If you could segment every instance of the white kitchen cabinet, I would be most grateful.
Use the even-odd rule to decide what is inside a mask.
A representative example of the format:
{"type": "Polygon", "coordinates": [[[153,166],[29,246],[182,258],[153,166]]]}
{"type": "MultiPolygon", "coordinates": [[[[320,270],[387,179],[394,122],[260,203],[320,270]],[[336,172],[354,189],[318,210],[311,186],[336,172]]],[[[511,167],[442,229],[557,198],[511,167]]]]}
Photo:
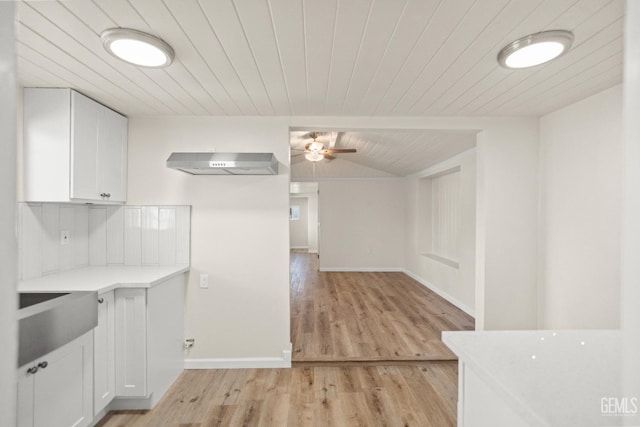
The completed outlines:
{"type": "Polygon", "coordinates": [[[118,288],[115,293],[116,321],[116,400],[111,404],[111,409],[151,409],[160,399],[184,369],[184,297],[185,275],[181,274],[147,288],[118,288]]]}
{"type": "Polygon", "coordinates": [[[116,202],[126,202],[127,153],[128,123],[127,118],[105,107],[101,130],[101,143],[99,146],[98,157],[101,161],[98,162],[98,178],[100,183],[99,192],[107,192],[109,200],[116,202]]]}
{"type": "Polygon", "coordinates": [[[117,289],[115,302],[116,312],[116,395],[120,397],[143,397],[147,395],[146,323],[146,289],[134,289],[117,289]]]}
{"type": "Polygon", "coordinates": [[[98,318],[98,325],[94,330],[94,416],[100,414],[113,399],[115,396],[115,292],[111,291],[99,295],[98,318]]]}
{"type": "Polygon", "coordinates": [[[458,413],[458,426],[463,427],[491,427],[495,426],[526,427],[530,425],[521,418],[509,405],[506,400],[501,397],[484,381],[477,375],[473,369],[468,366],[461,360],[459,363],[459,390],[458,413]]]}
{"type": "Polygon", "coordinates": [[[82,427],[90,425],[93,419],[93,377],[92,373],[93,361],[93,332],[91,331],[36,360],[19,368],[18,373],[18,427],[82,427]]]}
{"type": "Polygon", "coordinates": [[[126,199],[127,127],[127,118],[71,89],[57,88],[24,88],[24,201],[41,202],[77,202],[124,203],[126,199]]]}

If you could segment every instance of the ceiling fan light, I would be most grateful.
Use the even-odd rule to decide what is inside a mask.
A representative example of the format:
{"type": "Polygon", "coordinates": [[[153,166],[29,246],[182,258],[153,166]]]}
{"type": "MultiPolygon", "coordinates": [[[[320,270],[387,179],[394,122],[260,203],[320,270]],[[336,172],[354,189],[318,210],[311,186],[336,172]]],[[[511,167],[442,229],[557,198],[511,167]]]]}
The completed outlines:
{"type": "Polygon", "coordinates": [[[503,48],[499,53],[497,59],[502,67],[512,69],[527,68],[546,63],[566,53],[570,48],[573,41],[573,33],[565,30],[551,30],[530,35],[516,40],[503,48]]]}
{"type": "Polygon", "coordinates": [[[309,150],[314,151],[318,151],[322,150],[324,146],[323,143],[319,142],[318,142],[314,140],[309,146],[309,150]]]}
{"type": "Polygon", "coordinates": [[[173,49],[164,41],[150,34],[136,30],[123,28],[113,28],[105,30],[101,34],[101,40],[106,51],[117,58],[134,65],[153,68],[158,68],[165,67],[171,64],[175,56],[173,49]]]}
{"type": "Polygon", "coordinates": [[[324,155],[318,152],[310,152],[305,154],[305,158],[310,161],[315,162],[322,160],[324,157],[324,155]]]}

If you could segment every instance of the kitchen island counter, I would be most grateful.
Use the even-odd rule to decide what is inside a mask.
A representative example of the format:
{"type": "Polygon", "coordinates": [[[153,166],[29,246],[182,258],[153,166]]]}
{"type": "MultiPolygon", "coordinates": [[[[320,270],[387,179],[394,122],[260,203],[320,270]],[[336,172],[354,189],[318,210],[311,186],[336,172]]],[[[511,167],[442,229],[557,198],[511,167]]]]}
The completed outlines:
{"type": "Polygon", "coordinates": [[[621,338],[619,330],[583,330],[561,331],[540,330],[536,331],[505,331],[443,332],[443,341],[459,358],[459,381],[458,426],[508,425],[513,426],[617,426],[634,418],[638,399],[631,401],[620,392],[621,374],[620,370],[621,338]]]}

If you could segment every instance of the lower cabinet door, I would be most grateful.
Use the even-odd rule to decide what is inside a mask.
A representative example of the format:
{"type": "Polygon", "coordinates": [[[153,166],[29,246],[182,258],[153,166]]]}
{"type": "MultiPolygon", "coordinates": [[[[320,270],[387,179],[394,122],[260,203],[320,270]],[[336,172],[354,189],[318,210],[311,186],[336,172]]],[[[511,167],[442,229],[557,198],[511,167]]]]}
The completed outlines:
{"type": "Polygon", "coordinates": [[[98,415],[111,402],[115,395],[115,295],[113,291],[99,295],[98,325],[94,330],[94,415],[98,415]]]}
{"type": "Polygon", "coordinates": [[[146,335],[147,325],[146,290],[139,288],[116,289],[115,298],[115,320],[116,328],[115,332],[116,342],[116,397],[147,397],[147,344],[146,335]]]}
{"type": "Polygon", "coordinates": [[[26,371],[32,366],[28,365],[18,369],[17,378],[18,376],[17,393],[17,427],[33,427],[34,423],[34,376],[26,371]]]}
{"type": "Polygon", "coordinates": [[[82,427],[90,425],[93,419],[93,377],[92,373],[93,361],[93,331],[88,333],[42,357],[32,363],[19,368],[18,375],[18,426],[49,427],[82,427]],[[28,373],[27,369],[38,367],[36,373],[28,373]]]}

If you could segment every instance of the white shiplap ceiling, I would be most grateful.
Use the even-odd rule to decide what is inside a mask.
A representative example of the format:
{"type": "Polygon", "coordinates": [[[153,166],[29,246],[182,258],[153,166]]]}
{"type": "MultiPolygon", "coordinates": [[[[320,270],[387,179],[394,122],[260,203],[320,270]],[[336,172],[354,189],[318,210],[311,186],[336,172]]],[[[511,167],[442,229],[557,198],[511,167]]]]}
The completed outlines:
{"type": "Polygon", "coordinates": [[[76,0],[20,2],[18,9],[18,72],[21,85],[72,87],[129,116],[146,115],[415,115],[542,115],[621,82],[622,73],[623,0],[589,0],[76,0]],[[178,59],[167,69],[141,69],[118,61],[102,50],[99,34],[109,27],[129,27],[153,33],[172,45],[178,59]],[[510,71],[498,67],[496,53],[506,44],[521,36],[549,29],[569,29],[576,35],[572,51],[553,63],[527,70],[510,71]]]}
{"type": "MultiPolygon", "coordinates": [[[[18,77],[23,86],[71,87],[127,115],[308,115],[401,116],[542,115],[622,82],[623,0],[76,0],[68,1],[20,1],[18,11],[18,77]],[[110,27],[127,27],[149,32],[169,42],[176,52],[176,61],[166,69],[137,68],[117,60],[103,50],[99,33],[110,27]],[[505,70],[497,64],[496,55],[504,45],[522,36],[549,29],[569,29],[575,34],[573,49],[557,61],[527,70],[505,70]]],[[[359,153],[339,155],[337,159],[314,164],[294,156],[291,168],[292,179],[331,177],[393,177],[413,174],[475,145],[475,133],[441,133],[430,131],[364,132],[342,132],[335,148],[357,148],[359,153]]]]}
{"type": "MultiPolygon", "coordinates": [[[[324,159],[314,164],[306,159],[302,153],[306,144],[312,141],[307,131],[291,131],[292,160],[291,165],[291,176],[293,180],[304,179],[302,180],[340,177],[375,178],[402,177],[418,172],[474,147],[476,143],[476,131],[412,130],[356,131],[338,132],[334,147],[340,149],[348,148],[357,149],[356,153],[334,154],[335,160],[324,159]]],[[[325,148],[329,148],[331,132],[320,133],[317,141],[323,143],[325,148]]]]}

